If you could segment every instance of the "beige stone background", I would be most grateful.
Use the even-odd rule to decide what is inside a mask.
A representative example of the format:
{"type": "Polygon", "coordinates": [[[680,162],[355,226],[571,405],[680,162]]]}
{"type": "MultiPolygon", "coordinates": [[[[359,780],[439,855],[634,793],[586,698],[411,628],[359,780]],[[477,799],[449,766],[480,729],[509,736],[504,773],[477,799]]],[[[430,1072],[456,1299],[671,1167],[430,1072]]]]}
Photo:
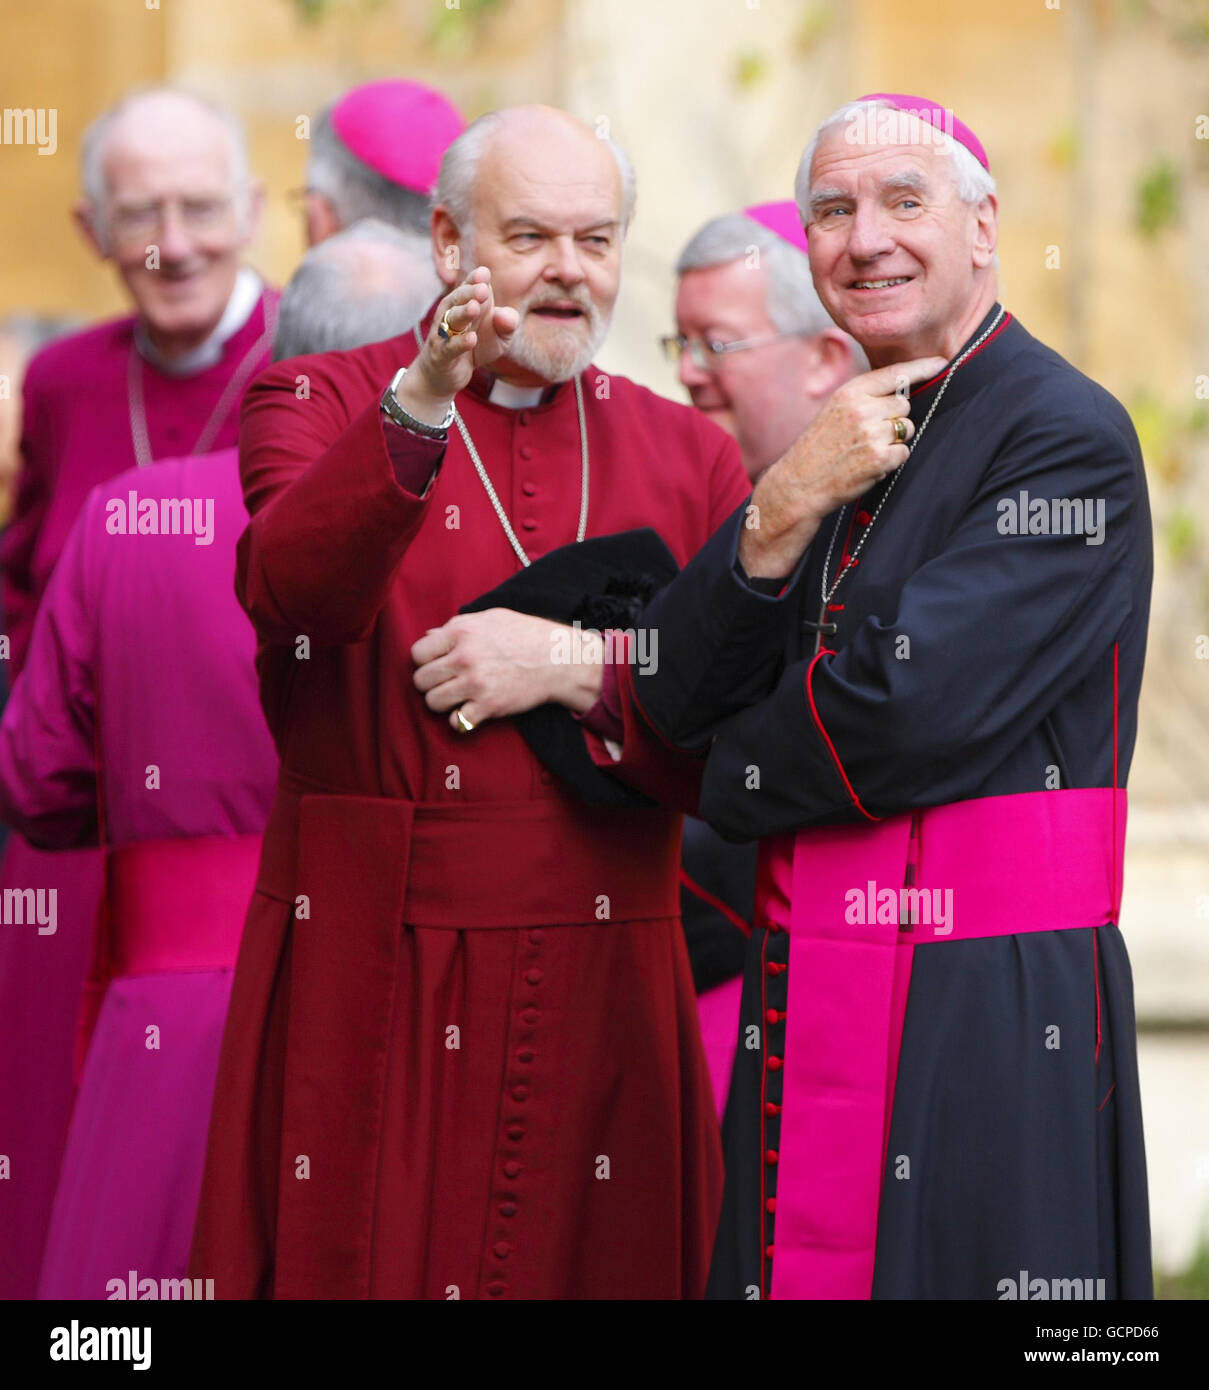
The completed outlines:
{"type": "Polygon", "coordinates": [[[300,216],[287,191],[302,184],[306,150],[295,123],[348,85],[382,75],[409,74],[443,87],[470,117],[509,101],[544,100],[608,125],[634,156],[639,182],[638,214],[627,247],[626,283],[603,364],[675,397],[680,393],[654,342],[670,323],[671,267],[681,243],[705,218],[753,201],[790,195],[798,155],[814,123],[847,97],[874,90],[909,90],[949,105],[981,134],[1000,186],[1004,300],[1026,325],[1121,397],[1132,413],[1146,453],[1155,517],[1157,577],[1141,734],[1131,781],[1132,812],[1123,921],[1135,967],[1157,1267],[1168,1274],[1193,1269],[1182,1289],[1205,1296],[1209,1277],[1209,789],[1209,117],[1209,0],[379,0],[43,0],[6,9],[0,32],[0,106],[56,108],[59,146],[54,157],[0,144],[0,318],[19,310],[91,318],[123,307],[109,273],[89,256],[70,224],[79,136],[90,117],[133,85],[171,81],[229,103],[244,118],[269,199],[254,262],[276,282],[288,276],[303,248],[300,216]]]}

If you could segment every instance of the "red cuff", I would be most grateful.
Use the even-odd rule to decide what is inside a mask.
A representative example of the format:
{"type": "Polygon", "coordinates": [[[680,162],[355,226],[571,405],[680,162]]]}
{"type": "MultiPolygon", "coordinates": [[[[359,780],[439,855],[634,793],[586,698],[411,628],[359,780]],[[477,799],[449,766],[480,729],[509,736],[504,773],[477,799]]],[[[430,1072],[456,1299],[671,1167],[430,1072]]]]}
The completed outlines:
{"type": "Polygon", "coordinates": [[[588,729],[599,736],[620,744],[624,739],[624,729],[618,685],[617,666],[613,663],[607,663],[603,666],[601,695],[597,702],[583,714],[574,717],[588,729]]]}
{"type": "Polygon", "coordinates": [[[422,498],[433,481],[443,459],[445,444],[441,441],[427,438],[406,429],[384,414],[383,433],[396,480],[402,489],[417,498],[422,498]]]}

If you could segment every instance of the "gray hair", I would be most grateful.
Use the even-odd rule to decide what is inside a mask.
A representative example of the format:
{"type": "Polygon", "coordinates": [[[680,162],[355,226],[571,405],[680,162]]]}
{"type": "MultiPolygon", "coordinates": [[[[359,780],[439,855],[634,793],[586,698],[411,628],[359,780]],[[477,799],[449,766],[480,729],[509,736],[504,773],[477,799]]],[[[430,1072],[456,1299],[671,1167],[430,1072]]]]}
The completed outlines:
{"type": "MultiPolygon", "coordinates": [[[[838,329],[820,300],[814,286],[807,255],[784,240],[781,236],[741,212],[717,217],[704,225],[684,247],[674,269],[677,277],[692,269],[703,269],[740,260],[754,261],[766,271],[766,311],[778,332],[809,338],[827,329],[838,329]]],[[[845,332],[858,372],[868,369],[862,348],[845,332]]]]}
{"type": "Polygon", "coordinates": [[[384,177],[347,148],[333,127],[331,119],[331,103],[314,118],[306,178],[308,187],[329,199],[343,227],[362,219],[373,218],[405,230],[427,234],[430,222],[430,203],[427,189],[420,193],[384,177]]]}
{"type": "MultiPolygon", "coordinates": [[[[174,96],[193,103],[220,122],[228,143],[229,173],[232,187],[237,197],[245,193],[251,181],[251,171],[245,131],[239,119],[227,109],[194,93],[171,87],[163,86],[136,90],[128,94],[93,120],[84,131],[81,141],[81,183],[84,196],[98,212],[110,195],[105,172],[106,144],[114,125],[133,108],[148,98],[174,96]]],[[[94,222],[94,229],[100,234],[105,230],[94,222]]]]}
{"type": "MultiPolygon", "coordinates": [[[[479,162],[486,147],[503,125],[507,112],[507,108],[478,117],[445,151],[431,205],[444,205],[463,238],[472,238],[474,188],[479,162]]],[[[621,232],[625,232],[632,220],[636,199],[636,179],[633,165],[623,148],[611,138],[599,136],[610,150],[618,167],[622,183],[621,232]]]]}
{"type": "MultiPolygon", "coordinates": [[[[902,109],[883,99],[845,103],[818,126],[800,161],[794,185],[795,200],[804,223],[809,224],[811,217],[810,197],[812,164],[821,138],[829,131],[873,111],[884,110],[898,111],[901,116],[910,116],[910,109],[902,109]]],[[[995,180],[966,147],[939,128],[932,127],[928,142],[948,154],[951,160],[953,181],[958,198],[968,204],[976,204],[996,193],[995,180]]]]}
{"type": "Polygon", "coordinates": [[[376,219],[364,219],[323,241],[307,252],[282,292],[274,341],[273,361],[309,354],[350,349],[400,335],[419,320],[440,291],[428,238],[403,230],[376,219]],[[386,251],[398,264],[385,285],[364,250],[371,247],[386,251]]]}

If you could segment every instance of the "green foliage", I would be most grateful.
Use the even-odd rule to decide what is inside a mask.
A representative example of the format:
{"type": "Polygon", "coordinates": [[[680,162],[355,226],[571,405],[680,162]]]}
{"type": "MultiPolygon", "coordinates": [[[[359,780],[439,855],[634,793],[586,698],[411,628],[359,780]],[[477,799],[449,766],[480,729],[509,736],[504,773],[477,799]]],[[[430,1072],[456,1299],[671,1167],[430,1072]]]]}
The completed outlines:
{"type": "Polygon", "coordinates": [[[759,85],[767,77],[768,65],[764,56],[756,50],[745,50],[736,57],[733,72],[733,82],[742,91],[749,90],[759,85]]]}
{"type": "Polygon", "coordinates": [[[1170,558],[1176,566],[1185,563],[1194,557],[1198,550],[1198,526],[1196,516],[1188,507],[1181,505],[1174,508],[1165,525],[1165,540],[1170,558]]]}
{"type": "Polygon", "coordinates": [[[1166,1274],[1155,1270],[1155,1295],[1157,1299],[1182,1300],[1209,1300],[1209,1237],[1202,1233],[1191,1262],[1183,1271],[1175,1274],[1166,1274]]]}
{"type": "Polygon", "coordinates": [[[1174,166],[1167,158],[1159,158],[1139,178],[1135,192],[1135,223],[1142,236],[1152,238],[1174,221],[1179,209],[1179,178],[1174,166]]]}

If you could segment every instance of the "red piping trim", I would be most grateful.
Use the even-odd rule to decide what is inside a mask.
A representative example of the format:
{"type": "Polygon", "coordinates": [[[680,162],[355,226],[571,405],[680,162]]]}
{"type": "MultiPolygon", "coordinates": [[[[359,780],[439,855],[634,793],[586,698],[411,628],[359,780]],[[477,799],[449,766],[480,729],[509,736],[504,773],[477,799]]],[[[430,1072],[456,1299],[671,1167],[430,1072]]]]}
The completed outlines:
{"type": "Polygon", "coordinates": [[[1102,1110],[1107,1103],[1112,1094],[1115,1089],[1115,1082],[1114,1082],[1097,1108],[1098,1112],[1102,1110]]]}
{"type": "Polygon", "coordinates": [[[1098,1065],[1101,1048],[1101,1006],[1098,965],[1098,928],[1092,928],[1093,952],[1093,965],[1095,988],[1096,1014],[1096,1042],[1094,1060],[1098,1065]]]}
{"type": "Polygon", "coordinates": [[[871,814],[862,805],[844,769],[834,746],[819,717],[813,695],[811,682],[814,668],[823,655],[836,655],[829,649],[822,648],[812,660],[806,674],[805,681],[806,694],[814,722],[828,749],[845,788],[858,811],[869,821],[878,822],[883,818],[871,814]]]}
{"type": "Polygon", "coordinates": [[[766,1270],[768,1266],[767,1251],[767,1162],[766,1155],[768,1147],[767,1130],[767,1118],[765,1112],[767,1072],[768,1040],[763,1018],[767,1008],[767,956],[768,932],[765,931],[761,946],[761,1022],[760,1027],[761,1057],[760,1104],[760,1208],[759,1212],[760,1228],[760,1300],[767,1298],[766,1270]]]}
{"type": "MultiPolygon", "coordinates": [[[[978,349],[971,353],[966,362],[978,355],[1006,329],[1013,316],[1007,312],[1002,322],[978,349]]],[[[909,394],[913,397],[925,391],[940,381],[949,369],[947,366],[943,371],[931,379],[912,388],[909,394]]]]}
{"type": "Polygon", "coordinates": [[[680,873],[680,882],[683,887],[724,916],[728,922],[750,938],[752,926],[741,918],[729,905],[703,888],[681,866],[680,873]]]}

